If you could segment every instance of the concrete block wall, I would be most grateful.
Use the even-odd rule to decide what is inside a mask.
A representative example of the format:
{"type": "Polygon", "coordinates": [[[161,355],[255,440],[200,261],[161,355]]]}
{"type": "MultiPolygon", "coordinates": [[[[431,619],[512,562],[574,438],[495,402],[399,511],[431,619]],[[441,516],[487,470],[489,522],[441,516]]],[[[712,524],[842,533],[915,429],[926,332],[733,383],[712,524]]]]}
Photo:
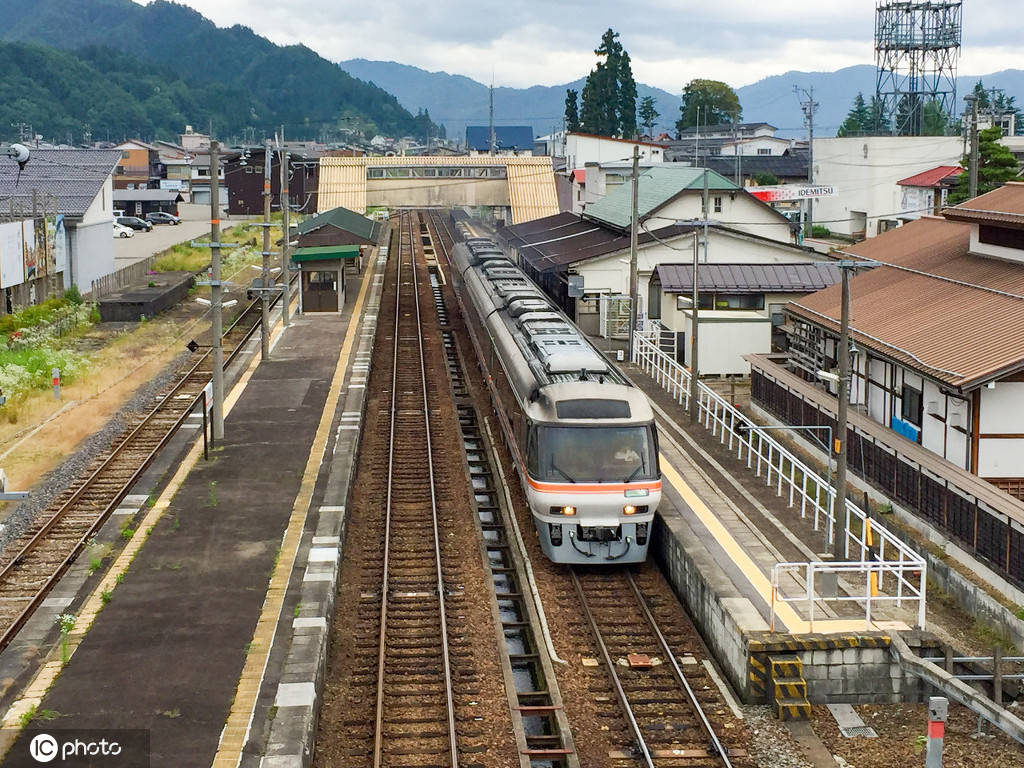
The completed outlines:
{"type": "Polygon", "coordinates": [[[891,703],[903,701],[905,684],[904,674],[899,662],[892,658],[888,648],[838,648],[829,650],[810,650],[798,653],[803,662],[803,674],[807,684],[809,701],[816,704],[827,703],[891,703]]]}

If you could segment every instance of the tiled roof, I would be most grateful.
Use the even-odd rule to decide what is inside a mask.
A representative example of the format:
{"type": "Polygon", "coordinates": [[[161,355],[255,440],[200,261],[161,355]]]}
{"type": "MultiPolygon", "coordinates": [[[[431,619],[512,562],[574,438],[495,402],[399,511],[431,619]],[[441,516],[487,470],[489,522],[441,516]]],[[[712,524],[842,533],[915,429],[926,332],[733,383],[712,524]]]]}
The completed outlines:
{"type": "Polygon", "coordinates": [[[943,210],[943,216],[951,220],[975,223],[1006,225],[1017,228],[1024,227],[1024,182],[1007,182],[1005,185],[954,207],[943,210]]]}
{"type": "MultiPolygon", "coordinates": [[[[638,185],[638,216],[642,220],[648,217],[684,191],[703,190],[704,168],[654,166],[640,173],[638,185]]],[[[603,198],[586,206],[583,216],[621,229],[630,227],[632,204],[632,193],[631,184],[622,184],[611,191],[603,198]]],[[[739,190],[738,186],[714,171],[708,171],[708,186],[710,190],[739,190]]]]}
{"type": "MultiPolygon", "coordinates": [[[[808,156],[806,152],[791,152],[779,155],[741,155],[739,165],[741,173],[745,176],[750,176],[762,173],[770,173],[780,178],[806,177],[808,170],[808,156]]],[[[735,173],[737,165],[736,156],[719,156],[706,158],[706,166],[726,177],[731,177],[735,173]]]]}
{"type": "MultiPolygon", "coordinates": [[[[494,126],[495,137],[495,151],[512,149],[533,151],[534,143],[533,130],[531,126],[494,126]]],[[[466,144],[469,149],[477,151],[488,151],[490,146],[489,126],[466,126],[466,144]]]]}
{"type": "MultiPolygon", "coordinates": [[[[630,244],[629,236],[571,213],[564,212],[556,215],[510,227],[504,230],[504,235],[511,246],[517,247],[525,260],[538,272],[566,272],[569,265],[629,248],[630,244]]],[[[690,232],[695,228],[671,225],[654,230],[654,234],[662,240],[690,232]]],[[[653,241],[652,235],[645,232],[639,235],[637,243],[644,245],[653,241]]]]}
{"type": "MultiPolygon", "coordinates": [[[[812,262],[801,264],[725,264],[717,263],[701,264],[698,271],[699,289],[738,293],[776,292],[780,293],[817,291],[836,283],[842,278],[839,268],[827,262],[812,262]]],[[[693,290],[693,262],[680,264],[659,264],[655,269],[655,276],[651,280],[660,279],[662,290],[671,293],[687,293],[693,290]]]]}
{"type": "Polygon", "coordinates": [[[965,170],[959,166],[939,166],[895,182],[899,185],[917,187],[935,187],[945,180],[960,176],[965,170]]]}
{"type": "Polygon", "coordinates": [[[381,226],[380,222],[376,222],[344,207],[339,206],[332,209],[316,215],[300,223],[297,229],[298,234],[303,235],[326,226],[331,226],[351,233],[369,242],[376,242],[381,226]]]}
{"type": "MultiPolygon", "coordinates": [[[[953,387],[967,390],[1024,366],[1024,265],[968,254],[970,225],[934,217],[925,217],[846,249],[855,256],[880,261],[884,265],[857,275],[851,281],[851,333],[858,346],[922,372],[953,387]]],[[[841,286],[835,285],[787,305],[792,313],[837,332],[841,298],[841,286]]],[[[975,205],[988,195],[969,201],[975,205]]]]}
{"type": "Polygon", "coordinates": [[[133,202],[137,201],[156,202],[180,202],[184,200],[179,191],[173,190],[146,189],[113,190],[113,200],[116,202],[133,202]]]}
{"type": "Polygon", "coordinates": [[[31,212],[33,191],[40,195],[56,197],[58,212],[68,217],[81,217],[99,193],[102,186],[122,158],[120,149],[31,149],[31,156],[24,170],[20,171],[14,160],[0,159],[0,212],[7,213],[12,199],[15,207],[31,212]]]}

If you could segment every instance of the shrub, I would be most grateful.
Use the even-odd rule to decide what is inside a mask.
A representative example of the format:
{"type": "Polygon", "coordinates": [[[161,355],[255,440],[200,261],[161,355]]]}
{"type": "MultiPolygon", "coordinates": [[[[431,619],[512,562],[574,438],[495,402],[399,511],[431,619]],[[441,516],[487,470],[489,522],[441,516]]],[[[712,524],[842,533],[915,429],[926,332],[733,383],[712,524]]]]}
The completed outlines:
{"type": "Polygon", "coordinates": [[[819,225],[812,225],[811,234],[812,237],[823,238],[827,238],[831,236],[831,231],[826,227],[819,225]]]}
{"type": "Polygon", "coordinates": [[[64,291],[63,298],[75,305],[80,305],[83,303],[83,299],[77,285],[72,285],[64,291]]]}

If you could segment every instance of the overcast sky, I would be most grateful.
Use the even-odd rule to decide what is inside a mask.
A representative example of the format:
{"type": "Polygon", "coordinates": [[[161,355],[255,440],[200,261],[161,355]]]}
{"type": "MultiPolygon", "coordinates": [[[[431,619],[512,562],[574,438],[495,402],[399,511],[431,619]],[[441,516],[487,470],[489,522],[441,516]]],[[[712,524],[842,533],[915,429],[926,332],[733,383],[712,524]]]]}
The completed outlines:
{"type": "MultiPolygon", "coordinates": [[[[614,28],[631,57],[636,80],[676,93],[694,76],[721,79],[736,87],[791,70],[828,71],[873,61],[874,0],[635,0],[620,3],[609,0],[524,0],[486,3],[457,0],[355,2],[339,0],[179,0],[201,12],[221,27],[241,23],[279,44],[303,43],[332,61],[354,58],[392,60],[430,70],[441,70],[488,82],[492,74],[496,85],[518,86],[562,84],[587,74],[595,62],[593,51],[606,27],[614,28]]],[[[1007,68],[1024,68],[1023,23],[1019,0],[966,0],[963,5],[963,43],[960,74],[985,74],[1007,68]]]]}

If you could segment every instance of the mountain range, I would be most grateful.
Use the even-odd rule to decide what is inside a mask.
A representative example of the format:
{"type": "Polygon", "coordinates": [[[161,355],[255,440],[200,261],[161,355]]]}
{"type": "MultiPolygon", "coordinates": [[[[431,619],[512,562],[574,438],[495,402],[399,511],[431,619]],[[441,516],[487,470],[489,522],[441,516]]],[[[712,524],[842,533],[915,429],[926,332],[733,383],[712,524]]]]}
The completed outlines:
{"type": "MultiPolygon", "coordinates": [[[[808,90],[813,86],[818,109],[815,116],[816,135],[827,136],[835,135],[859,91],[869,98],[875,91],[875,66],[857,65],[830,72],[788,71],[736,89],[746,121],[765,121],[777,127],[781,137],[798,137],[806,135],[799,100],[793,90],[794,85],[808,90]]],[[[440,72],[432,72],[396,62],[353,59],[339,62],[342,69],[395,95],[400,103],[410,111],[429,110],[431,119],[446,126],[449,137],[464,137],[466,124],[486,125],[488,120],[488,86],[467,77],[440,72]]],[[[543,135],[561,127],[566,91],[570,87],[581,93],[585,78],[565,84],[524,88],[494,87],[494,109],[496,125],[532,125],[535,135],[543,135]]],[[[967,93],[980,78],[988,88],[998,87],[1024,104],[1024,70],[1005,70],[991,74],[958,77],[958,94],[967,93]]],[[[674,124],[679,115],[680,96],[658,88],[638,83],[638,98],[653,95],[660,117],[654,132],[674,133],[674,124]]]]}
{"type": "MultiPolygon", "coordinates": [[[[63,140],[65,131],[77,127],[75,141],[88,122],[95,138],[101,138],[105,129],[145,138],[166,138],[170,121],[176,134],[188,122],[205,128],[211,119],[221,137],[253,127],[258,137],[284,124],[288,137],[313,138],[325,126],[336,130],[345,118],[368,131],[400,135],[427,135],[429,126],[401,106],[392,94],[354,78],[304,45],[277,46],[241,24],[221,29],[190,7],[160,0],[144,5],[127,0],[32,0],[0,0],[0,14],[4,19],[0,41],[30,44],[32,63],[5,70],[0,85],[6,98],[0,104],[5,118],[11,113],[17,122],[32,122],[36,132],[63,140]],[[125,112],[125,126],[118,122],[118,112],[125,112]]],[[[7,48],[4,57],[17,63],[17,55],[29,48],[7,48]]]]}

